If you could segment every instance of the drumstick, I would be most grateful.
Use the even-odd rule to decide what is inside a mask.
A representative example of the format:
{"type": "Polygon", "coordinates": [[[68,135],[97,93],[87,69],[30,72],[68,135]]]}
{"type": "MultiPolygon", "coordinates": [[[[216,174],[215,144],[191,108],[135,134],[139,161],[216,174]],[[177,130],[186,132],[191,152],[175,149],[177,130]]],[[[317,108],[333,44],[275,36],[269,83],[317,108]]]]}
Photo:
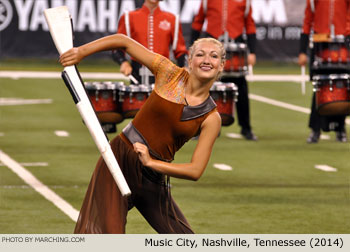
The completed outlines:
{"type": "MultiPolygon", "coordinates": [[[[101,154],[115,181],[122,195],[125,196],[132,194],[113,153],[110,145],[105,134],[104,133],[90,102],[85,90],[84,85],[76,66],[67,66],[62,73],[62,77],[66,85],[70,92],[78,110],[80,112],[81,116],[101,154]]],[[[49,27],[50,33],[53,39],[58,52],[61,54],[65,52],[73,47],[71,18],[67,6],[53,8],[44,10],[45,17],[49,27]]]]}
{"type": "Polygon", "coordinates": [[[253,74],[253,67],[250,63],[248,66],[248,73],[251,77],[253,74]]]}
{"type": "Polygon", "coordinates": [[[301,86],[302,94],[305,95],[305,67],[303,64],[301,67],[301,86]]]}
{"type": "Polygon", "coordinates": [[[128,76],[130,80],[134,82],[135,84],[139,84],[139,83],[135,77],[132,77],[134,76],[130,74],[129,76],[128,76]]]}

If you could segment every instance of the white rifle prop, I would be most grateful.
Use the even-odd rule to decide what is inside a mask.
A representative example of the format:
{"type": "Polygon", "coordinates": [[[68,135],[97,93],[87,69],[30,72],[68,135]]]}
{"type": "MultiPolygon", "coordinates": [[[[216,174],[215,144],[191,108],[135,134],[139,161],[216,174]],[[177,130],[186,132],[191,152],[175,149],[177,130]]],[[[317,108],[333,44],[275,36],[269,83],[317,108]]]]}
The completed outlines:
{"type": "MultiPolygon", "coordinates": [[[[87,95],[83,82],[75,65],[71,66],[65,67],[62,73],[62,77],[73,98],[77,108],[80,113],[83,120],[89,131],[101,154],[115,181],[122,195],[127,196],[131,194],[131,192],[120,168],[115,157],[105,134],[98,120],[95,112],[87,95]]],[[[44,10],[45,17],[48,24],[51,35],[57,49],[60,55],[67,51],[73,47],[73,38],[71,18],[67,6],[62,6],[60,7],[52,8],[44,10]]]]}

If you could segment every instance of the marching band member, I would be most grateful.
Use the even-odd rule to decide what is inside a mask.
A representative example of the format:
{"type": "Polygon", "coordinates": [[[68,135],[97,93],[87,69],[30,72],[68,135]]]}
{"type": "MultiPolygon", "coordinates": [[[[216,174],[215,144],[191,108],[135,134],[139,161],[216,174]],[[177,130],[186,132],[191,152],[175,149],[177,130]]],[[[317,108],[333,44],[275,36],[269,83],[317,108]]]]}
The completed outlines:
{"type": "Polygon", "coordinates": [[[64,66],[78,64],[83,58],[100,51],[123,49],[133,58],[151,70],[155,77],[155,87],[147,100],[135,117],[122,132],[111,141],[111,147],[132,192],[131,196],[127,198],[122,197],[103,159],[99,159],[86,194],[75,229],[75,233],[125,233],[127,211],[135,206],[154,229],[160,233],[193,233],[193,230],[170,194],[169,176],[191,180],[198,180],[204,172],[209,160],[213,146],[221,127],[221,118],[216,109],[216,105],[209,93],[210,89],[222,71],[225,63],[225,50],[222,43],[212,38],[203,38],[195,42],[189,50],[188,68],[180,68],[165,57],[149,50],[134,40],[122,34],[115,34],[72,49],[60,56],[60,63],[64,66]],[[171,163],[176,153],[185,143],[198,134],[200,134],[190,162],[186,163],[171,163]]]}
{"type": "MultiPolygon", "coordinates": [[[[125,34],[137,41],[147,48],[154,52],[161,54],[165,57],[169,58],[170,54],[170,47],[178,64],[181,67],[185,65],[187,51],[184,38],[182,32],[182,28],[178,17],[168,12],[161,10],[159,6],[159,0],[145,0],[145,1],[142,7],[133,11],[124,13],[119,20],[117,33],[125,34]]],[[[154,83],[154,79],[146,68],[141,66],[138,62],[132,59],[130,64],[123,51],[117,50],[112,52],[112,57],[120,66],[120,71],[127,76],[131,74],[137,79],[139,83],[146,84],[150,84],[154,83]],[[147,76],[151,77],[150,81],[147,76]]]]}
{"type": "MultiPolygon", "coordinates": [[[[207,20],[207,25],[204,37],[213,37],[220,40],[229,40],[238,43],[245,42],[244,37],[245,35],[247,38],[247,44],[249,49],[248,60],[247,58],[248,64],[253,66],[256,62],[255,48],[256,40],[256,29],[254,21],[252,17],[252,9],[250,4],[250,0],[202,0],[198,14],[196,15],[192,24],[192,29],[191,42],[201,36],[201,32],[204,24],[207,20]]],[[[252,128],[250,122],[250,114],[248,92],[248,87],[246,79],[244,75],[239,77],[231,77],[223,75],[220,80],[223,82],[232,82],[238,86],[238,101],[236,102],[238,122],[241,127],[241,134],[248,140],[257,140],[256,135],[252,132],[252,128]]]]}
{"type": "MultiPolygon", "coordinates": [[[[312,29],[315,35],[320,34],[326,35],[328,37],[340,35],[349,36],[350,32],[350,1],[346,0],[307,0],[300,42],[300,51],[298,61],[299,65],[304,66],[307,62],[307,51],[309,44],[309,37],[312,29]]],[[[308,143],[316,143],[319,141],[321,130],[326,131],[330,131],[332,130],[336,132],[336,140],[340,142],[347,142],[347,137],[345,127],[345,116],[320,116],[316,109],[316,103],[315,92],[312,98],[311,113],[309,119],[309,128],[311,128],[311,132],[307,140],[308,143]]],[[[314,56],[314,50],[311,50],[310,59],[310,81],[315,73],[312,67],[314,56]]]]}

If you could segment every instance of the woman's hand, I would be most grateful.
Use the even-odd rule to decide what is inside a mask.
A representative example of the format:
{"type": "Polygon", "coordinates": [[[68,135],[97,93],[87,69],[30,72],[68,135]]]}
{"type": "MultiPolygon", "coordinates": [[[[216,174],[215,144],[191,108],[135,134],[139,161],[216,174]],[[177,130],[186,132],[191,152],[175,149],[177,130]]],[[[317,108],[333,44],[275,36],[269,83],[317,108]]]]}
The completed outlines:
{"type": "Polygon", "coordinates": [[[138,153],[140,161],[141,161],[144,166],[146,166],[150,167],[150,165],[153,159],[151,158],[149,154],[148,147],[145,145],[138,142],[137,142],[133,144],[134,149],[136,153],[138,153]]]}
{"type": "Polygon", "coordinates": [[[79,47],[74,47],[61,55],[59,61],[64,67],[74,65],[79,63],[84,57],[82,51],[79,47]]]}

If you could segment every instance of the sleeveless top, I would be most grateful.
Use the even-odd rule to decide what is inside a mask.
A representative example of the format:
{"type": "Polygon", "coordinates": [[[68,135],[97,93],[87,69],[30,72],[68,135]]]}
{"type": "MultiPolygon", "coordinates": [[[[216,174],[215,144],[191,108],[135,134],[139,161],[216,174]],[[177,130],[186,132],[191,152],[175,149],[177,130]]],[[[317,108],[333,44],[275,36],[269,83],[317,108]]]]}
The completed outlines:
{"type": "Polygon", "coordinates": [[[178,67],[168,59],[158,54],[153,61],[151,70],[156,78],[154,89],[134,118],[123,130],[122,134],[132,143],[139,142],[145,144],[149,149],[149,153],[154,158],[168,162],[172,161],[176,152],[189,140],[193,137],[199,134],[200,128],[202,123],[211,112],[216,111],[216,104],[210,95],[203,103],[196,106],[192,106],[186,105],[185,94],[185,88],[189,75],[186,69],[178,67]]]}

